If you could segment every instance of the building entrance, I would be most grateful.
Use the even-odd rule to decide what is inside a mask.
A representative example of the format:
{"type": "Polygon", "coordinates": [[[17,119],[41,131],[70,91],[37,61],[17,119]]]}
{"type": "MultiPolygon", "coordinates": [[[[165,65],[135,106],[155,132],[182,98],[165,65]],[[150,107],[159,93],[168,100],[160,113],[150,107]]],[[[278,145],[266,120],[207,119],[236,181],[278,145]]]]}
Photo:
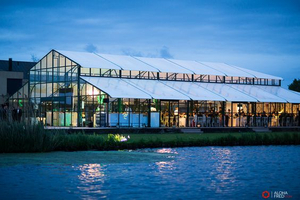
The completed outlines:
{"type": "Polygon", "coordinates": [[[161,103],[161,126],[164,127],[178,127],[179,125],[179,101],[166,101],[162,100],[161,103]]]}

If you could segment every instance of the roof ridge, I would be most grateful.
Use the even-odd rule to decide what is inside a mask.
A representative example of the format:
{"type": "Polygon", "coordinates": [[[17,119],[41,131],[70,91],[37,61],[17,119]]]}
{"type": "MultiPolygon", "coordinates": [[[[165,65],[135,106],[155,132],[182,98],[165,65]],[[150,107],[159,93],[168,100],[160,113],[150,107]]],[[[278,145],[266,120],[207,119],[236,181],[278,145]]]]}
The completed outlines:
{"type": "Polygon", "coordinates": [[[255,75],[248,72],[243,69],[240,68],[236,66],[230,64],[224,63],[225,64],[230,66],[234,68],[242,71],[255,77],[255,78],[259,78],[255,76],[255,75]]]}
{"type": "Polygon", "coordinates": [[[197,74],[195,72],[190,69],[187,68],[182,66],[182,65],[176,63],[166,58],[163,58],[166,60],[172,63],[173,64],[178,65],[178,66],[190,71],[194,74],[197,74]]]}
{"type": "Polygon", "coordinates": [[[213,67],[207,65],[202,62],[196,60],[194,61],[208,67],[209,68],[216,70],[222,73],[226,76],[228,76],[226,73],[220,70],[213,67]]]}
{"type": "Polygon", "coordinates": [[[115,63],[105,58],[99,54],[94,52],[95,53],[91,53],[95,55],[96,55],[105,60],[121,68],[121,70],[124,70],[122,67],[115,63]]]}
{"type": "Polygon", "coordinates": [[[161,72],[159,69],[143,61],[139,59],[137,58],[139,57],[131,56],[133,58],[147,65],[148,65],[153,68],[158,70],[158,72],[161,72]]]}

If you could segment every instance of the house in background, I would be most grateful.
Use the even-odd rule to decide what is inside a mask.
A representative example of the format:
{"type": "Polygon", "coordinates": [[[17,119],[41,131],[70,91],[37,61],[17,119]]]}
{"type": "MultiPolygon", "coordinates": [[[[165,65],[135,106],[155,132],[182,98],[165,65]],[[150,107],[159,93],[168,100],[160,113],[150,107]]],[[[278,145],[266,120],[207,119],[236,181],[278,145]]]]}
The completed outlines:
{"type": "Polygon", "coordinates": [[[28,81],[29,75],[29,70],[37,63],[35,62],[14,61],[10,58],[8,59],[10,60],[0,60],[0,104],[1,104],[5,103],[9,96],[13,94],[19,89],[28,81]]]}

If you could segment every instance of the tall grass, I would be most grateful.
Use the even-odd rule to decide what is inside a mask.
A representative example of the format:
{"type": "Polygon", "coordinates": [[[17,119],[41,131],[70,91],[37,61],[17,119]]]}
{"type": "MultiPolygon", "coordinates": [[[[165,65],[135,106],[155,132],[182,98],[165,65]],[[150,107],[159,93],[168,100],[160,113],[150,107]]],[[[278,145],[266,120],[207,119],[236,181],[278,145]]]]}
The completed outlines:
{"type": "Polygon", "coordinates": [[[55,149],[54,146],[55,142],[52,134],[47,134],[43,127],[39,125],[31,126],[25,124],[19,123],[6,123],[2,122],[0,125],[0,152],[34,152],[51,151],[55,149]]]}
{"type": "Polygon", "coordinates": [[[90,135],[82,133],[71,134],[67,134],[64,130],[45,130],[42,125],[28,125],[20,123],[5,123],[1,122],[0,125],[0,153],[34,152],[64,151],[93,150],[114,150],[118,149],[121,142],[122,136],[117,134],[111,134],[103,136],[101,135],[90,135]]]}
{"type": "Polygon", "coordinates": [[[62,130],[46,130],[40,125],[29,125],[17,123],[0,123],[0,153],[27,152],[69,151],[88,150],[107,150],[130,149],[144,148],[167,147],[205,146],[229,146],[266,145],[300,145],[300,133],[283,133],[279,132],[273,133],[252,133],[230,134],[225,133],[216,135],[210,134],[195,134],[191,135],[187,134],[154,134],[149,137],[144,134],[132,134],[128,141],[121,142],[125,137],[121,135],[117,134],[100,135],[79,133],[69,134],[62,130]]]}

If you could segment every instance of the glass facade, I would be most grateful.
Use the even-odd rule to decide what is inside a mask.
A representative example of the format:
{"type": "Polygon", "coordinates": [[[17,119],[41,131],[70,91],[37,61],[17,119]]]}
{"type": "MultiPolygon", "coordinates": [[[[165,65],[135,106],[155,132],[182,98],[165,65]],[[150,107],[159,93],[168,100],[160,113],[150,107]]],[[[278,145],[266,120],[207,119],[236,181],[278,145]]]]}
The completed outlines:
{"type": "Polygon", "coordinates": [[[266,79],[261,79],[242,77],[230,77],[206,75],[154,72],[122,70],[83,67],[56,51],[52,50],[35,65],[30,71],[30,81],[25,85],[9,99],[9,104],[11,109],[19,107],[23,110],[22,120],[29,123],[41,123],[46,126],[65,127],[75,126],[82,127],[241,127],[264,126],[293,126],[297,125],[299,119],[298,114],[299,104],[281,103],[264,103],[209,101],[175,100],[144,99],[130,98],[113,98],[103,91],[80,78],[80,76],[92,76],[118,78],[133,79],[146,79],[197,82],[203,82],[260,85],[271,85],[280,86],[280,80],[266,79]]]}
{"type": "Polygon", "coordinates": [[[102,69],[96,68],[81,68],[81,76],[86,76],[109,77],[117,78],[136,79],[145,79],[171,81],[179,81],[196,82],[219,83],[237,84],[256,85],[260,85],[281,86],[281,80],[270,79],[239,77],[224,76],[206,75],[189,74],[177,73],[155,72],[140,71],[128,70],[102,69]]]}

